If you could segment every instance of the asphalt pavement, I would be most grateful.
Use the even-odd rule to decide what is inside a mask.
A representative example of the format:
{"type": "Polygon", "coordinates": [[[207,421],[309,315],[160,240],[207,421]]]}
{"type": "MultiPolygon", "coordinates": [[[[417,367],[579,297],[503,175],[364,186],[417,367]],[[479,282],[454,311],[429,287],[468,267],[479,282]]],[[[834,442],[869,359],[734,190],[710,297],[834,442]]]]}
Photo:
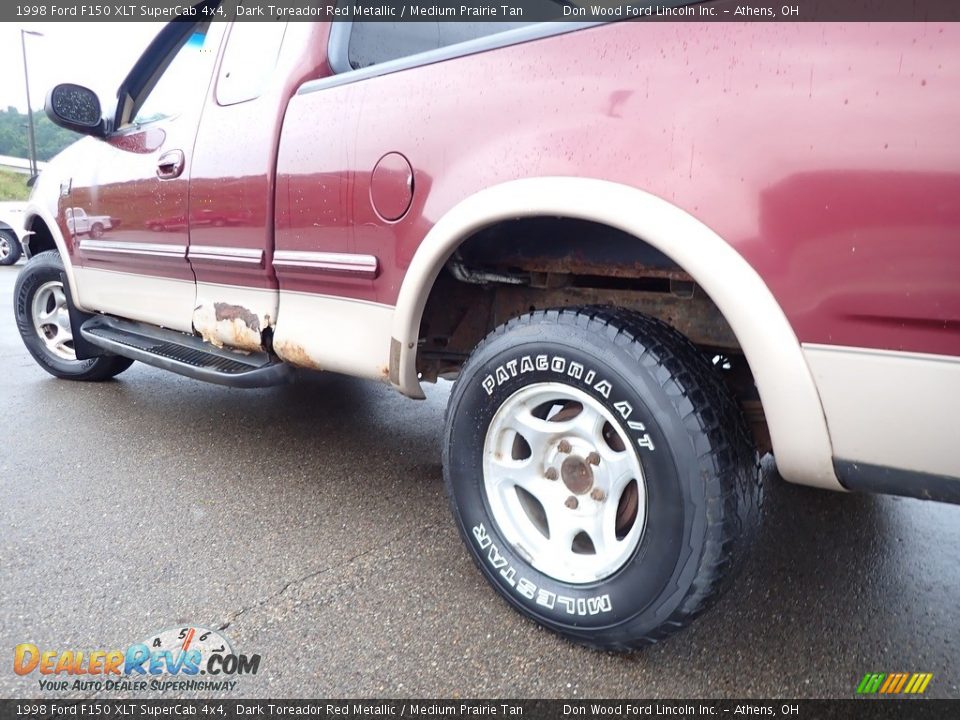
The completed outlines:
{"type": "MultiPolygon", "coordinates": [[[[599,653],[569,643],[517,615],[484,583],[461,544],[450,517],[441,479],[439,437],[450,384],[428,386],[426,401],[412,401],[377,383],[317,374],[294,386],[245,391],[208,385],[137,364],[111,383],[83,384],[56,380],[37,367],[20,342],[12,317],[12,290],[18,267],[0,267],[0,409],[0,653],[0,697],[40,697],[36,674],[21,678],[12,671],[13,647],[25,641],[60,651],[125,648],[158,630],[189,623],[223,629],[237,650],[262,655],[258,674],[244,677],[233,697],[642,697],[646,698],[851,697],[866,672],[931,672],[927,696],[960,698],[960,507],[898,498],[838,494],[797,487],[770,476],[764,529],[748,566],[717,606],[680,635],[631,656],[599,653]]],[[[877,418],[877,430],[896,442],[896,419],[877,418]]]]}

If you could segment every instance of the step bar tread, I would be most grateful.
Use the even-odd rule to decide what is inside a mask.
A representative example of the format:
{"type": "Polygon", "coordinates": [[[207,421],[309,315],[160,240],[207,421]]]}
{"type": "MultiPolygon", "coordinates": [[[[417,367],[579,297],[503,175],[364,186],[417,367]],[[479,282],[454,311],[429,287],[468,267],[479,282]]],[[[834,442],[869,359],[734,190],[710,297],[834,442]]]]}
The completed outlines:
{"type": "Polygon", "coordinates": [[[80,329],[81,335],[89,342],[113,353],[197,379],[224,385],[240,387],[261,387],[289,382],[294,369],[264,352],[246,354],[214,346],[198,337],[141,323],[105,316],[95,316],[84,323],[80,329]]]}
{"type": "Polygon", "coordinates": [[[214,368],[222,372],[234,374],[249,371],[257,366],[217,356],[199,349],[187,347],[173,342],[161,340],[108,327],[87,328],[89,334],[163,357],[193,366],[214,368]]]}

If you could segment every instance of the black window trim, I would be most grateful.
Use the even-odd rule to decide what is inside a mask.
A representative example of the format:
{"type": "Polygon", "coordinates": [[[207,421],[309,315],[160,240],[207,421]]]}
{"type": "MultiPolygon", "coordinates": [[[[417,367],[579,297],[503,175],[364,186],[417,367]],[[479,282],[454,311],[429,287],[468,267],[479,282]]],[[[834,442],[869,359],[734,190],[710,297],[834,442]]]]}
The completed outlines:
{"type": "Polygon", "coordinates": [[[203,23],[212,23],[211,17],[203,14],[203,9],[208,8],[217,9],[223,0],[202,0],[192,5],[196,11],[196,15],[181,15],[164,26],[140,56],[119,87],[117,93],[117,104],[108,134],[121,134],[128,129],[143,127],[149,123],[134,123],[133,119],[175,56],[189,40],[196,27],[203,23]]]}
{"type": "Polygon", "coordinates": [[[331,25],[328,47],[328,61],[335,75],[308,81],[299,87],[296,95],[303,95],[333,87],[343,85],[408,69],[448,60],[455,58],[602,25],[607,22],[544,22],[501,32],[384,62],[364,68],[355,69],[349,64],[348,51],[352,21],[335,21],[331,25]]]}

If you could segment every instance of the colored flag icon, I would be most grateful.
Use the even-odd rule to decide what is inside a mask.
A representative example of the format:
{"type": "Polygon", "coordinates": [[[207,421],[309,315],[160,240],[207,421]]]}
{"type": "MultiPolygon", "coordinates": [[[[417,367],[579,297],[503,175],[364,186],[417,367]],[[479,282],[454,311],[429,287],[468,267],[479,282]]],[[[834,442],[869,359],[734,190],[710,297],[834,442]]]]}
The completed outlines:
{"type": "Polygon", "coordinates": [[[932,673],[866,673],[857,688],[856,694],[923,694],[933,677],[932,673]]]}

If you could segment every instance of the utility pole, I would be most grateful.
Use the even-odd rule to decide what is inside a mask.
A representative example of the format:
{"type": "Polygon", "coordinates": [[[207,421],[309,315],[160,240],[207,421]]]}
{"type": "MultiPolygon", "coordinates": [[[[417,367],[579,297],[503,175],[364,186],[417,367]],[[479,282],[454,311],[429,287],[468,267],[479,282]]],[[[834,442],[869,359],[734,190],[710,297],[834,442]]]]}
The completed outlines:
{"type": "Polygon", "coordinates": [[[30,172],[30,184],[32,184],[38,174],[36,152],[34,123],[30,97],[30,86],[28,73],[27,58],[25,39],[26,35],[43,36],[40,32],[21,29],[21,36],[27,104],[30,172]]]}

